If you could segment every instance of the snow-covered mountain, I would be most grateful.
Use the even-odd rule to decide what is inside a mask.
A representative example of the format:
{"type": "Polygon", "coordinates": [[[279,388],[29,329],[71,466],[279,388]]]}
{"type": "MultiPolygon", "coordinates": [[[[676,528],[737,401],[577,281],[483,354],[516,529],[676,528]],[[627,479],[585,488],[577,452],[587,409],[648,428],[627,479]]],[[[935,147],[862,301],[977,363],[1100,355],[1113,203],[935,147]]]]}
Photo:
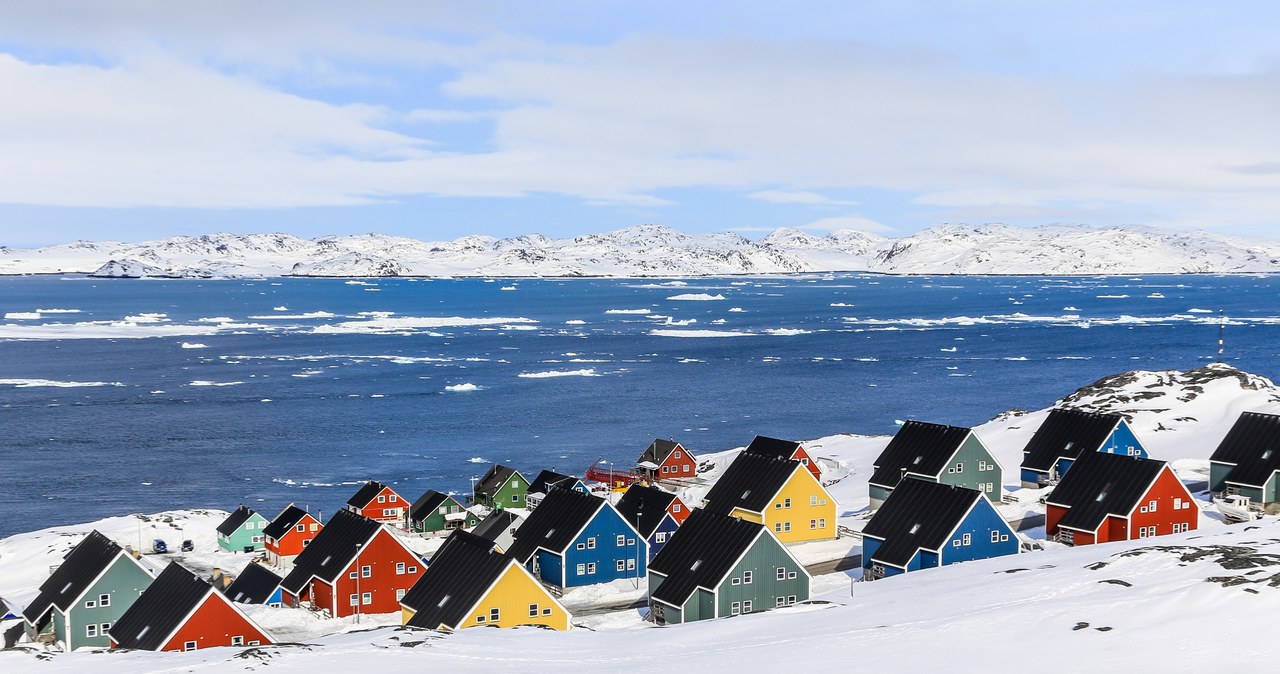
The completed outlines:
{"type": "Polygon", "coordinates": [[[644,225],[603,233],[556,240],[536,234],[501,239],[473,235],[442,243],[376,234],[305,239],[285,234],[183,236],[132,244],[117,242],[77,242],[34,249],[0,248],[0,274],[87,273],[105,277],[348,276],[683,276],[851,271],[902,274],[1025,274],[1068,275],[1179,273],[1280,273],[1280,242],[1254,240],[1211,233],[1073,226],[1016,227],[1003,225],[942,225],[898,240],[845,229],[821,237],[791,228],[778,229],[759,241],[730,233],[686,234],[661,225],[644,225]]]}

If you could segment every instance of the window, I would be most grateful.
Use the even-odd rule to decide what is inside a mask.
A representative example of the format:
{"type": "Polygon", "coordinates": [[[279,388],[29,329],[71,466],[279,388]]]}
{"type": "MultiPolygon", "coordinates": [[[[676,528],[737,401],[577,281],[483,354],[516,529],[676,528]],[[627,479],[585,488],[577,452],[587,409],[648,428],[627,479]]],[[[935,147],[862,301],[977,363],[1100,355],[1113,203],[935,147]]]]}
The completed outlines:
{"type": "Polygon", "coordinates": [[[743,574],[743,584],[751,584],[753,579],[753,570],[746,570],[743,574]]]}
{"type": "Polygon", "coordinates": [[[674,513],[678,513],[682,511],[682,506],[680,503],[676,503],[672,505],[672,512],[674,513]]]}
{"type": "Polygon", "coordinates": [[[669,473],[669,466],[662,466],[661,471],[664,475],[669,473]]]}
{"type": "Polygon", "coordinates": [[[825,518],[819,518],[819,529],[825,529],[825,518]]]}
{"type": "Polygon", "coordinates": [[[619,559],[616,563],[617,571],[624,571],[626,566],[624,560],[619,559]]]}
{"type": "Polygon", "coordinates": [[[586,546],[585,542],[580,542],[576,544],[575,548],[578,550],[585,550],[586,546]]]}
{"type": "Polygon", "coordinates": [[[784,508],[791,508],[792,506],[792,499],[790,498],[785,498],[784,501],[784,508]]]}
{"type": "Polygon", "coordinates": [[[389,502],[394,503],[398,501],[398,496],[394,494],[390,495],[389,494],[388,500],[389,502]]]}
{"type": "Polygon", "coordinates": [[[398,562],[396,565],[396,569],[395,573],[398,575],[403,575],[406,570],[406,564],[403,562],[398,562]]]}
{"type": "Polygon", "coordinates": [[[111,627],[112,623],[106,622],[108,623],[101,623],[99,626],[99,633],[103,636],[107,636],[108,632],[111,627]]]}
{"type": "Polygon", "coordinates": [[[775,510],[783,508],[781,502],[775,502],[774,505],[775,510]]]}
{"type": "Polygon", "coordinates": [[[632,538],[628,538],[626,541],[626,545],[629,546],[635,546],[636,544],[636,540],[632,538]]]}
{"type": "Polygon", "coordinates": [[[596,537],[591,537],[587,539],[587,549],[596,549],[596,537]]]}
{"type": "Polygon", "coordinates": [[[741,602],[732,602],[731,604],[730,611],[731,615],[736,615],[740,614],[741,610],[741,602]]]}
{"type": "Polygon", "coordinates": [[[682,472],[687,473],[691,472],[691,468],[689,465],[685,464],[682,468],[682,472]]]}
{"type": "Polygon", "coordinates": [[[657,532],[655,536],[655,543],[661,544],[666,542],[667,532],[657,532]]]}
{"type": "Polygon", "coordinates": [[[552,615],[552,609],[548,607],[549,608],[543,608],[542,611],[542,615],[544,616],[548,616],[552,615]]]}
{"type": "Polygon", "coordinates": [[[964,533],[962,537],[962,545],[967,546],[971,545],[972,541],[972,537],[970,533],[964,533]]]}
{"type": "Polygon", "coordinates": [[[1148,507],[1147,505],[1143,505],[1142,507],[1141,505],[1140,512],[1143,513],[1147,513],[1148,511],[1148,507]]]}
{"type": "Polygon", "coordinates": [[[800,459],[800,463],[804,466],[809,466],[809,459],[804,457],[803,457],[801,458],[800,459]]]}
{"type": "Polygon", "coordinates": [[[304,547],[308,546],[311,541],[311,539],[306,539],[302,541],[302,543],[304,547]]]}
{"type": "Polygon", "coordinates": [[[193,651],[197,650],[198,645],[196,641],[185,641],[183,649],[185,651],[193,651]]]}
{"type": "Polygon", "coordinates": [[[513,488],[517,488],[518,489],[520,485],[518,480],[513,479],[511,483],[511,487],[513,488]]]}
{"type": "Polygon", "coordinates": [[[1156,512],[1157,508],[1157,500],[1150,500],[1148,506],[1149,512],[1156,512]]]}
{"type": "Polygon", "coordinates": [[[257,640],[252,640],[248,642],[249,647],[250,646],[259,646],[261,641],[257,640]]]}
{"type": "Polygon", "coordinates": [[[744,600],[742,608],[743,613],[748,613],[752,611],[752,601],[748,600],[744,600]]]}
{"type": "Polygon", "coordinates": [[[783,567],[776,567],[776,580],[786,580],[786,569],[783,567]]]}
{"type": "Polygon", "coordinates": [[[585,564],[576,564],[576,575],[585,575],[585,564]]]}
{"type": "Polygon", "coordinates": [[[371,592],[366,592],[362,594],[361,600],[363,605],[368,605],[372,603],[372,597],[371,592]]]}
{"type": "Polygon", "coordinates": [[[476,623],[478,624],[482,624],[486,622],[486,617],[482,614],[476,616],[476,623]]]}
{"type": "Polygon", "coordinates": [[[811,507],[819,505],[818,504],[818,496],[814,495],[810,497],[810,505],[811,507]]]}
{"type": "Polygon", "coordinates": [[[539,608],[538,604],[534,603],[529,605],[529,617],[537,617],[539,614],[539,608]]]}
{"type": "Polygon", "coordinates": [[[383,509],[383,517],[398,517],[399,513],[399,509],[383,509]]]}
{"type": "Polygon", "coordinates": [[[96,600],[86,600],[85,604],[85,608],[88,609],[96,608],[97,604],[96,600]]]}
{"type": "Polygon", "coordinates": [[[980,461],[978,465],[978,470],[981,472],[985,472],[987,469],[987,463],[984,461],[980,461]]]}
{"type": "Polygon", "coordinates": [[[627,570],[636,570],[636,559],[627,559],[627,570]]]}
{"type": "Polygon", "coordinates": [[[263,536],[259,535],[251,537],[251,542],[255,544],[259,544],[263,542],[263,536]]]}
{"type": "Polygon", "coordinates": [[[817,528],[817,520],[815,519],[811,519],[810,522],[809,526],[811,530],[813,530],[817,528]]]}
{"type": "Polygon", "coordinates": [[[489,618],[490,622],[500,622],[500,608],[491,608],[489,618]]]}
{"type": "Polygon", "coordinates": [[[960,539],[953,539],[952,542],[953,547],[960,547],[961,543],[960,539]]]}
{"type": "Polygon", "coordinates": [[[626,544],[626,537],[623,535],[618,535],[616,538],[616,544],[619,548],[626,544]]]}
{"type": "Polygon", "coordinates": [[[419,571],[418,570],[416,566],[409,566],[407,570],[408,575],[409,574],[415,574],[419,571]]]}
{"type": "Polygon", "coordinates": [[[590,562],[592,563],[587,563],[587,575],[595,575],[596,571],[597,564],[594,562],[590,562]]]}
{"type": "Polygon", "coordinates": [[[447,514],[448,510],[446,506],[440,506],[438,510],[439,514],[443,514],[441,515],[447,514]]]}
{"type": "Polygon", "coordinates": [[[361,577],[367,578],[371,577],[372,573],[372,569],[370,565],[365,565],[361,567],[361,577]]]}
{"type": "Polygon", "coordinates": [[[741,579],[737,577],[735,577],[731,579],[731,585],[740,585],[741,583],[741,579]]]}
{"type": "Polygon", "coordinates": [[[995,543],[999,541],[1000,536],[999,531],[995,530],[991,530],[991,542],[995,543]]]}
{"type": "Polygon", "coordinates": [[[676,450],[674,453],[674,458],[677,459],[681,459],[682,455],[680,451],[676,450]]]}
{"type": "Polygon", "coordinates": [[[782,530],[782,524],[779,522],[775,522],[774,526],[775,532],[781,532],[782,530]]]}
{"type": "Polygon", "coordinates": [[[298,524],[296,527],[296,531],[301,533],[306,531],[306,528],[304,524],[298,524]]]}
{"type": "Polygon", "coordinates": [[[786,600],[784,596],[779,596],[775,598],[775,608],[784,606],[786,600]]]}
{"type": "Polygon", "coordinates": [[[787,598],[787,605],[792,605],[796,604],[797,600],[797,596],[795,595],[789,595],[787,598]]]}
{"type": "Polygon", "coordinates": [[[108,607],[111,603],[111,599],[110,594],[104,594],[99,594],[98,603],[99,607],[108,607]]]}
{"type": "Polygon", "coordinates": [[[98,625],[94,624],[87,624],[86,627],[86,637],[92,638],[98,636],[98,625]]]}
{"type": "Polygon", "coordinates": [[[359,595],[352,593],[350,597],[349,605],[354,607],[359,605],[359,595]]]}
{"type": "Polygon", "coordinates": [[[783,528],[784,532],[790,532],[791,530],[791,523],[792,522],[788,521],[783,523],[783,528]]]}
{"type": "Polygon", "coordinates": [[[236,635],[232,637],[231,646],[242,646],[244,642],[243,636],[236,635]]]}
{"type": "Polygon", "coordinates": [[[964,464],[962,463],[956,463],[954,472],[958,474],[963,472],[964,464]]]}
{"type": "Polygon", "coordinates": [[[787,576],[788,580],[797,578],[797,572],[793,571],[789,571],[787,576]]]}
{"type": "Polygon", "coordinates": [[[386,496],[384,495],[379,495],[377,498],[377,502],[380,503],[386,503],[386,496]]]}
{"type": "Polygon", "coordinates": [[[310,531],[315,532],[319,530],[319,524],[314,522],[310,524],[310,531]]]}
{"type": "Polygon", "coordinates": [[[397,588],[395,594],[397,602],[398,601],[402,600],[406,592],[406,590],[402,588],[397,588]]]}

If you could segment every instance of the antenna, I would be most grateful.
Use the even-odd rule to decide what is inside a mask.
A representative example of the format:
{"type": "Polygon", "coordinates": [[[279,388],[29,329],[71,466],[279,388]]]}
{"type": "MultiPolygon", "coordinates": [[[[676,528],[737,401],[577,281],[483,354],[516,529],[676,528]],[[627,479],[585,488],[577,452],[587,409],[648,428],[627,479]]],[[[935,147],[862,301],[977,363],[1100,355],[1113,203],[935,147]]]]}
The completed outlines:
{"type": "Polygon", "coordinates": [[[1225,320],[1223,310],[1220,309],[1219,314],[1218,348],[1217,358],[1216,362],[1221,363],[1223,359],[1224,347],[1224,342],[1225,320]]]}

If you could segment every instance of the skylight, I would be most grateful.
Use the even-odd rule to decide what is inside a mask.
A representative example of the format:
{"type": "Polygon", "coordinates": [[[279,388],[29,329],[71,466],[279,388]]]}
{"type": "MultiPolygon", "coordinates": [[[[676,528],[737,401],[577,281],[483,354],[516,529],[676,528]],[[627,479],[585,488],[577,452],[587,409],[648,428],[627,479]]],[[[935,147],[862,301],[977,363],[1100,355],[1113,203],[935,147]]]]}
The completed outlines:
{"type": "Polygon", "coordinates": [[[64,594],[71,588],[73,584],[72,582],[68,582],[60,592],[60,594],[64,594]]]}
{"type": "Polygon", "coordinates": [[[698,559],[691,565],[690,570],[691,571],[695,571],[699,568],[702,563],[703,560],[699,559],[698,559]]]}
{"type": "Polygon", "coordinates": [[[921,462],[923,457],[921,456],[917,456],[912,463],[914,464],[912,465],[917,465],[921,462]]]}
{"type": "Polygon", "coordinates": [[[143,628],[138,634],[136,638],[138,640],[140,640],[146,635],[150,628],[149,624],[143,628]]]}
{"type": "Polygon", "coordinates": [[[445,594],[440,600],[437,605],[438,608],[443,607],[449,600],[452,596],[445,594]]]}
{"type": "Polygon", "coordinates": [[[332,559],[332,555],[329,555],[322,561],[321,566],[324,566],[328,564],[332,559]]]}
{"type": "Polygon", "coordinates": [[[1064,451],[1068,451],[1069,450],[1073,447],[1074,443],[1073,441],[1069,441],[1065,444],[1064,451]]]}
{"type": "Polygon", "coordinates": [[[1273,453],[1273,451],[1269,449],[1263,452],[1262,459],[1265,460],[1269,460],[1273,453]]]}
{"type": "Polygon", "coordinates": [[[917,523],[913,524],[909,532],[909,534],[916,534],[919,530],[921,528],[921,524],[917,523]]]}
{"type": "Polygon", "coordinates": [[[744,491],[741,497],[741,499],[746,499],[749,495],[752,492],[749,489],[744,491]]]}
{"type": "Polygon", "coordinates": [[[554,534],[556,530],[555,528],[552,528],[547,531],[545,538],[549,538],[554,534]]]}

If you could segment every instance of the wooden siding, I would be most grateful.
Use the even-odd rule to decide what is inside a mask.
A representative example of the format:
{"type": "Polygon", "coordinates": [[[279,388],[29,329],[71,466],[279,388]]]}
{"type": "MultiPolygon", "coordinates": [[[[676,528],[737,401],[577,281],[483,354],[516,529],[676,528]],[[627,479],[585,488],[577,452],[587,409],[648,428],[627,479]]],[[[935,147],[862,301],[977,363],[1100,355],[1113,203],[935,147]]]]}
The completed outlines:
{"type": "Polygon", "coordinates": [[[239,636],[243,638],[243,644],[248,645],[252,640],[264,644],[274,643],[265,633],[259,630],[239,613],[215,590],[207,596],[196,610],[160,650],[167,651],[182,651],[186,642],[195,641],[198,649],[233,645],[233,637],[239,636]]]}
{"type": "Polygon", "coordinates": [[[808,541],[833,539],[837,537],[837,503],[810,472],[805,470],[796,470],[763,512],[763,521],[745,517],[741,519],[763,523],[782,543],[795,543],[808,541]],[[786,506],[790,498],[790,507],[786,506]]]}
{"type": "Polygon", "coordinates": [[[543,625],[558,630],[567,630],[570,626],[570,615],[543,586],[516,564],[511,564],[497,582],[481,600],[459,628],[488,625],[488,626],[509,627],[524,625],[543,625]],[[498,610],[499,618],[496,622],[491,619],[494,608],[498,610]],[[532,606],[536,606],[536,616],[530,615],[532,606]],[[543,615],[544,609],[550,609],[550,615],[543,615]],[[478,622],[477,617],[484,617],[484,622],[478,622]]]}
{"type": "Polygon", "coordinates": [[[133,605],[144,590],[150,585],[154,578],[137,563],[121,554],[93,584],[86,590],[77,603],[70,607],[65,618],[69,618],[69,625],[64,625],[67,634],[60,636],[70,650],[83,647],[108,647],[109,637],[99,629],[96,637],[86,637],[86,625],[113,624],[133,605]],[[100,606],[99,597],[104,594],[110,595],[109,605],[105,607],[100,606]],[[86,600],[95,602],[95,608],[86,608],[86,600]]]}
{"type": "Polygon", "coordinates": [[[717,614],[721,617],[731,616],[733,603],[752,602],[752,613],[775,608],[777,597],[797,596],[797,602],[809,599],[810,578],[803,568],[786,551],[779,541],[767,533],[762,534],[717,588],[717,614]],[[777,568],[783,568],[788,577],[781,581],[777,579],[777,568]],[[744,583],[746,571],[751,571],[751,583],[744,583]]]}

